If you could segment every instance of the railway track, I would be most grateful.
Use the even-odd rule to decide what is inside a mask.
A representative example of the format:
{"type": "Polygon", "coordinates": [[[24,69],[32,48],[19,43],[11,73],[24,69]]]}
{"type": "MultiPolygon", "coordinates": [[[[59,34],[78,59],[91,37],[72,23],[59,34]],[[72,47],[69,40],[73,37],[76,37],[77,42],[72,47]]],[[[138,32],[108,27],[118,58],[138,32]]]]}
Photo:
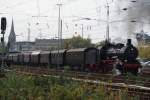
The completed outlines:
{"type": "Polygon", "coordinates": [[[71,77],[85,79],[98,80],[103,79],[103,80],[107,78],[110,79],[112,76],[112,74],[102,74],[92,73],[82,72],[70,71],[62,70],[58,69],[60,70],[54,69],[50,69],[38,67],[24,67],[16,66],[14,67],[15,66],[11,67],[11,70],[17,71],[20,72],[18,71],[22,72],[31,73],[39,75],[44,75],[42,74],[47,75],[51,75],[58,76],[63,75],[67,77],[71,77]]]}
{"type": "MultiPolygon", "coordinates": [[[[64,76],[68,78],[72,78],[74,80],[79,81],[83,81],[90,84],[100,84],[106,87],[107,90],[108,88],[108,92],[111,87],[111,90],[117,92],[121,90],[126,90],[128,94],[128,95],[133,96],[139,96],[140,98],[140,100],[150,100],[150,88],[141,86],[133,85],[126,84],[122,82],[123,83],[120,83],[124,77],[123,76],[115,77],[115,79],[112,75],[113,74],[106,74],[90,73],[82,72],[68,71],[52,69],[41,69],[39,66],[38,68],[34,67],[29,67],[31,68],[25,67],[15,66],[14,68],[14,65],[12,70],[12,68],[6,71],[14,71],[19,74],[23,74],[37,76],[37,75],[40,76],[44,77],[49,76],[57,77],[62,76],[64,76]],[[111,81],[110,83],[110,80],[114,80],[112,79],[114,78],[115,82],[111,81]],[[118,81],[118,82],[116,81],[117,79],[118,81]]],[[[127,80],[130,81],[134,81],[132,80],[127,80]]]]}
{"type": "Polygon", "coordinates": [[[41,67],[31,67],[25,66],[27,67],[21,66],[12,66],[11,69],[15,71],[34,74],[37,75],[46,75],[59,76],[63,76],[73,78],[82,79],[95,80],[93,81],[98,80],[105,82],[121,83],[130,84],[140,85],[143,86],[150,87],[150,79],[147,75],[147,78],[145,75],[141,75],[137,77],[136,76],[132,77],[134,76],[123,75],[115,76],[114,75],[110,73],[111,74],[105,74],[95,73],[83,72],[71,71],[56,69],[52,69],[41,67]]]}

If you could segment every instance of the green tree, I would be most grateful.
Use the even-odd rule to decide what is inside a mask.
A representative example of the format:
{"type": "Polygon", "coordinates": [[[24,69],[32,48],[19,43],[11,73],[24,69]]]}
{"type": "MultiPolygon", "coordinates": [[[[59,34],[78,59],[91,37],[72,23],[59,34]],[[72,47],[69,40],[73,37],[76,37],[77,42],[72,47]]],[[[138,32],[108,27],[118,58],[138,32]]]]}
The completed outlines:
{"type": "Polygon", "coordinates": [[[81,48],[95,46],[91,43],[91,39],[87,38],[87,39],[82,38],[81,36],[76,36],[78,37],[73,37],[70,39],[66,39],[64,42],[64,47],[65,49],[76,48],[81,48]]]}
{"type": "Polygon", "coordinates": [[[106,42],[104,39],[103,41],[101,41],[95,44],[96,47],[100,47],[104,45],[106,42]]]}
{"type": "MultiPolygon", "coordinates": [[[[5,45],[4,49],[5,53],[8,52],[8,47],[5,42],[4,47],[5,45]]],[[[3,49],[2,48],[2,43],[0,43],[0,52],[1,54],[3,49]]]]}

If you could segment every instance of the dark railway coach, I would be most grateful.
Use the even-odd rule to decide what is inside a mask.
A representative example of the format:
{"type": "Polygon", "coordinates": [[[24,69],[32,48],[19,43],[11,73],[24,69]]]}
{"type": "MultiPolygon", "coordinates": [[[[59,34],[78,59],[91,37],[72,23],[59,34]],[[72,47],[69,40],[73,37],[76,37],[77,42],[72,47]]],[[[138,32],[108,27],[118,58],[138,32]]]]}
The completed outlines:
{"type": "Polygon", "coordinates": [[[71,49],[66,52],[66,65],[68,65],[72,66],[72,69],[84,70],[88,70],[94,68],[92,67],[96,67],[96,65],[98,58],[97,60],[98,49],[96,48],[81,48],[79,49],[71,49]]]}
{"type": "Polygon", "coordinates": [[[63,66],[65,64],[65,60],[66,50],[64,49],[65,50],[61,50],[57,51],[59,50],[51,51],[51,64],[54,65],[58,65],[63,66]]]}
{"type": "Polygon", "coordinates": [[[12,55],[13,60],[12,58],[13,61],[11,61],[15,64],[18,64],[18,54],[16,53],[12,55]]]}
{"type": "Polygon", "coordinates": [[[31,60],[31,53],[26,53],[22,54],[24,55],[24,64],[29,65],[31,60]]]}
{"type": "Polygon", "coordinates": [[[7,60],[11,62],[12,64],[13,58],[13,54],[10,54],[7,56],[7,60]]]}
{"type": "Polygon", "coordinates": [[[31,55],[31,64],[34,65],[39,65],[40,63],[40,52],[32,52],[31,55]]]}
{"type": "Polygon", "coordinates": [[[51,52],[49,51],[44,51],[40,53],[40,64],[46,66],[48,66],[51,62],[51,52]]]}
{"type": "Polygon", "coordinates": [[[19,64],[23,64],[24,60],[24,56],[23,53],[19,53],[18,56],[18,62],[19,64]]]}

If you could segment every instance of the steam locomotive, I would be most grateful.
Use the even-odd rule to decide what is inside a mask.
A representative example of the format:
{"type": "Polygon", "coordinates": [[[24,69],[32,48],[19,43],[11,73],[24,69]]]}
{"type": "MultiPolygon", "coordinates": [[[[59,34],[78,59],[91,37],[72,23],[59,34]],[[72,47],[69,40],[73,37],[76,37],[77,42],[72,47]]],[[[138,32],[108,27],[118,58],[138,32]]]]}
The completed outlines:
{"type": "Polygon", "coordinates": [[[137,48],[134,47],[131,42],[131,39],[128,39],[126,46],[125,45],[120,43],[116,44],[114,44],[107,42],[100,48],[91,47],[87,48],[69,49],[58,50],[52,51],[47,51],[19,53],[9,53],[7,56],[7,60],[12,64],[16,64],[32,66],[39,66],[44,67],[49,66],[55,68],[64,69],[64,66],[69,66],[71,70],[95,72],[101,72],[106,73],[112,70],[113,68],[113,66],[118,66],[117,67],[122,73],[131,72],[137,74],[138,70],[141,66],[139,62],[136,59],[138,55],[138,51],[137,48]]]}

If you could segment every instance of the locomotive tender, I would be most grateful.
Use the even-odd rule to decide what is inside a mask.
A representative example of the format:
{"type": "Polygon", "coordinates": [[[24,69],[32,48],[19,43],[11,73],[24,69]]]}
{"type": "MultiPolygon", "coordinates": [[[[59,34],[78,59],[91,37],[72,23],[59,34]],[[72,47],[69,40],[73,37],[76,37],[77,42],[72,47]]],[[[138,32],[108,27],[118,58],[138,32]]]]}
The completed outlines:
{"type": "Polygon", "coordinates": [[[26,65],[39,66],[43,67],[45,66],[49,66],[51,67],[63,69],[65,65],[66,66],[69,66],[71,70],[86,71],[90,71],[107,72],[111,71],[113,67],[117,62],[118,60],[121,62],[121,66],[122,67],[118,68],[121,72],[128,72],[128,71],[132,72],[136,74],[141,66],[139,62],[136,59],[138,55],[138,50],[132,45],[131,40],[132,39],[128,39],[126,46],[120,43],[115,45],[110,43],[107,43],[99,49],[94,47],[85,48],[71,49],[67,49],[51,51],[32,52],[24,53],[10,53],[7,58],[13,64],[19,64],[26,65]]]}

